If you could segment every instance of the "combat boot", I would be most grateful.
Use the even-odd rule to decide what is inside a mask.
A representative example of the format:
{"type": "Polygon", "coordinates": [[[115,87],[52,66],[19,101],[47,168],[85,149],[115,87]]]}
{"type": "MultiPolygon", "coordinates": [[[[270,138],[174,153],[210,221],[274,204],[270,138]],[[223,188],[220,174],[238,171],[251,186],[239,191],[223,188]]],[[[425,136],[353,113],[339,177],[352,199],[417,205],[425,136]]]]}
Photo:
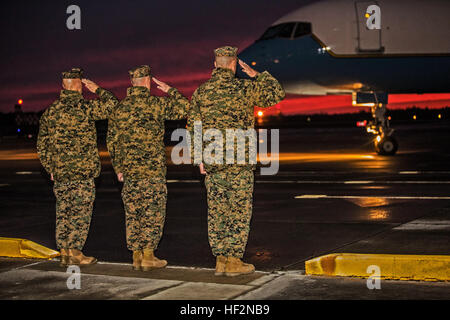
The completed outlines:
{"type": "Polygon", "coordinates": [[[235,276],[248,274],[252,273],[256,270],[255,269],[254,265],[250,264],[247,264],[241,261],[241,259],[233,257],[229,257],[228,256],[227,261],[225,268],[225,275],[231,277],[235,276]]]}
{"type": "Polygon", "coordinates": [[[143,257],[141,263],[141,267],[142,271],[150,271],[151,269],[162,268],[166,266],[167,265],[167,261],[165,260],[161,260],[154,256],[154,251],[151,249],[144,249],[143,252],[143,257]]]}
{"type": "Polygon", "coordinates": [[[97,263],[97,259],[93,257],[86,257],[80,250],[76,249],[69,249],[68,252],[69,257],[68,262],[69,265],[89,265],[97,263]]]}
{"type": "Polygon", "coordinates": [[[224,275],[225,271],[226,261],[227,263],[227,257],[223,256],[217,256],[216,259],[216,265],[215,274],[216,276],[220,276],[224,275]]]}
{"type": "Polygon", "coordinates": [[[69,265],[69,257],[68,250],[66,249],[61,249],[60,252],[60,265],[61,267],[65,267],[69,265]]]}
{"type": "Polygon", "coordinates": [[[133,252],[133,262],[132,266],[133,270],[139,270],[141,269],[141,265],[143,257],[143,255],[142,250],[136,250],[134,251],[133,252]]]}

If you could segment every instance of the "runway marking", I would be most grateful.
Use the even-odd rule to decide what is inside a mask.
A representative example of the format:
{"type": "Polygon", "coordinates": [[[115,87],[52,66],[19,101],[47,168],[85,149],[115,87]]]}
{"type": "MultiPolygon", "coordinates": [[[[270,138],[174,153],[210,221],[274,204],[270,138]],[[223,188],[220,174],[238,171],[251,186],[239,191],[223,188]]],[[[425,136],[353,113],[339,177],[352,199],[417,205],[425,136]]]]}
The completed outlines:
{"type": "Polygon", "coordinates": [[[371,181],[365,180],[351,180],[347,181],[339,180],[341,181],[335,180],[334,181],[326,180],[321,181],[319,180],[316,181],[312,180],[256,180],[256,183],[273,184],[450,184],[450,181],[412,181],[414,180],[408,181],[383,181],[369,180],[371,181]]]}
{"type": "Polygon", "coordinates": [[[363,170],[359,170],[355,172],[343,171],[319,171],[313,170],[309,171],[303,170],[298,171],[279,171],[276,175],[289,175],[312,174],[347,174],[351,173],[370,174],[426,174],[450,174],[450,171],[414,171],[410,170],[390,171],[381,171],[363,170]]]}
{"type": "Polygon", "coordinates": [[[35,265],[41,264],[45,262],[46,261],[40,261],[32,263],[26,265],[17,267],[11,270],[17,270],[29,267],[35,265]]]}
{"type": "Polygon", "coordinates": [[[411,174],[450,174],[450,171],[400,171],[397,173],[405,175],[411,174]]]}
{"type": "Polygon", "coordinates": [[[331,199],[357,199],[370,198],[400,200],[450,200],[450,197],[428,196],[344,196],[340,196],[320,195],[301,195],[293,197],[296,199],[322,199],[326,198],[331,199]]]}
{"type": "Polygon", "coordinates": [[[20,171],[15,173],[18,175],[27,175],[40,174],[40,172],[32,171],[20,171]]]}
{"type": "Polygon", "coordinates": [[[393,228],[395,230],[428,230],[426,231],[435,230],[450,230],[450,220],[433,220],[421,219],[417,219],[393,228]]]}
{"type": "MultiPolygon", "coordinates": [[[[350,181],[336,180],[332,181],[326,180],[322,181],[318,180],[262,180],[256,180],[255,183],[266,184],[450,184],[450,181],[390,181],[386,181],[364,180],[348,180],[350,181]]],[[[200,182],[200,180],[167,180],[167,183],[196,183],[200,182]]]]}
{"type": "MultiPolygon", "coordinates": [[[[374,181],[359,180],[341,181],[323,181],[301,180],[256,180],[255,183],[258,184],[362,184],[366,185],[371,184],[450,184],[450,181],[374,181]]],[[[166,181],[168,184],[175,183],[184,183],[189,184],[191,183],[196,184],[202,181],[200,180],[183,180],[171,179],[166,181]]],[[[116,187],[113,189],[103,188],[99,191],[117,191],[116,187]]]]}

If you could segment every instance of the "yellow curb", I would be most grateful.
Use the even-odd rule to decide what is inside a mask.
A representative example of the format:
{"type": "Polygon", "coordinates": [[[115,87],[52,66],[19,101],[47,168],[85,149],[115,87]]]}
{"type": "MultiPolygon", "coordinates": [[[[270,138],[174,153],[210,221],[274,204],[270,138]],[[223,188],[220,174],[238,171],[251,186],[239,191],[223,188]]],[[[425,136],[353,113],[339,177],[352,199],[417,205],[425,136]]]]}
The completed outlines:
{"type": "Polygon", "coordinates": [[[0,237],[0,256],[13,257],[28,258],[51,259],[60,255],[59,252],[53,250],[38,244],[29,240],[16,238],[6,238],[0,237]]]}
{"type": "Polygon", "coordinates": [[[341,276],[348,277],[361,277],[365,278],[372,277],[376,277],[384,279],[407,280],[436,281],[450,281],[450,256],[446,255],[407,255],[385,254],[363,254],[341,253],[336,253],[315,258],[305,262],[305,274],[310,275],[341,276]],[[370,266],[379,267],[380,274],[376,275],[370,266]]]}

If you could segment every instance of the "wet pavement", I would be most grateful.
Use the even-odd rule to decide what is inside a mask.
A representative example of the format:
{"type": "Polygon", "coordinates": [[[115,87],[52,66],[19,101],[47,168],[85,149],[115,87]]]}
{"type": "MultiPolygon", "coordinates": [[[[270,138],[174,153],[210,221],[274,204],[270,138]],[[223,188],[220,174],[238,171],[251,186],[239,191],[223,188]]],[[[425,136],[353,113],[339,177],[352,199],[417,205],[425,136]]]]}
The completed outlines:
{"type": "MultiPolygon", "coordinates": [[[[392,157],[378,156],[373,152],[369,136],[357,128],[313,129],[281,129],[280,134],[280,170],[276,176],[261,176],[257,169],[251,230],[245,258],[263,272],[283,272],[294,270],[301,273],[306,259],[333,252],[423,254],[450,254],[450,128],[448,124],[422,124],[397,127],[396,135],[400,145],[398,154],[392,157]]],[[[54,230],[54,200],[51,184],[43,173],[30,142],[18,142],[14,139],[4,139],[0,144],[0,236],[25,238],[55,249],[54,230]]],[[[214,262],[208,243],[206,219],[207,215],[206,195],[201,176],[190,166],[168,166],[168,191],[167,218],[163,236],[157,255],[168,260],[171,266],[214,268],[214,262]]],[[[86,253],[108,262],[131,263],[131,255],[126,248],[124,212],[120,196],[121,185],[116,181],[106,152],[102,152],[102,173],[97,182],[97,195],[90,233],[85,249],[86,253]]],[[[106,148],[100,143],[101,151],[106,148]]]]}

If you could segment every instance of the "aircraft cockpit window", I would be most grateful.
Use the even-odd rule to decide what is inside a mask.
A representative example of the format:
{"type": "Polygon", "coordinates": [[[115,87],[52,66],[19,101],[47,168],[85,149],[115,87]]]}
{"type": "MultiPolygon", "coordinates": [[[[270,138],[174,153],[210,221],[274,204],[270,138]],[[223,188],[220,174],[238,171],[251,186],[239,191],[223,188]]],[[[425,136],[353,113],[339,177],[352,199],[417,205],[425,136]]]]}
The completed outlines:
{"type": "Polygon", "coordinates": [[[306,35],[311,34],[311,23],[304,22],[300,22],[296,24],[296,26],[294,34],[294,38],[297,38],[306,35]]]}
{"type": "Polygon", "coordinates": [[[259,40],[265,40],[275,38],[291,38],[295,25],[295,23],[284,23],[274,26],[273,26],[266,30],[266,31],[261,37],[259,40]]]}

